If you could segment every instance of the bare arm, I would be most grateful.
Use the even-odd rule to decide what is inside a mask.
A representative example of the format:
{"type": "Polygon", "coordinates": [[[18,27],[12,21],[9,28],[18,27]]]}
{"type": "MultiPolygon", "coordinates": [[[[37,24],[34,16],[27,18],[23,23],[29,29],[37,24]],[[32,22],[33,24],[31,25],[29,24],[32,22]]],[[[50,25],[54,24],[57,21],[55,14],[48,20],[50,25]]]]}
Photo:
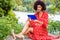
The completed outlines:
{"type": "Polygon", "coordinates": [[[38,20],[34,20],[34,21],[39,23],[42,24],[43,24],[43,22],[38,20]]]}

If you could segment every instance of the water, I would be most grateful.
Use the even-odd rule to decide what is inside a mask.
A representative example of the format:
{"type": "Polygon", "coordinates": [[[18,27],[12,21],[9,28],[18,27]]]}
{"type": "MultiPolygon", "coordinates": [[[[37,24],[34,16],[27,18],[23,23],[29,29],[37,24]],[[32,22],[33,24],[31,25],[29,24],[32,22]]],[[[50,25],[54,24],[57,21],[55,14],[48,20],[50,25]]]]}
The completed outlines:
{"type": "MultiPolygon", "coordinates": [[[[23,12],[15,11],[13,12],[16,14],[16,18],[18,18],[18,23],[25,23],[28,17],[26,16],[30,14],[33,15],[34,13],[23,12]]],[[[60,21],[60,15],[54,15],[56,16],[52,15],[49,14],[49,18],[52,20],[56,21],[60,21]]]]}

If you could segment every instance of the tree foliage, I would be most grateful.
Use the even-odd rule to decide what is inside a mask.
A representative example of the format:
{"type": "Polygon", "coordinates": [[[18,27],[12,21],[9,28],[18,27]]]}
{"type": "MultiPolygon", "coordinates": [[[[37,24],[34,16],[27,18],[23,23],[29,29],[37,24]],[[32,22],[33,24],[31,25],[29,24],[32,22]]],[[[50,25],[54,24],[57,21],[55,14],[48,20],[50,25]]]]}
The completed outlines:
{"type": "Polygon", "coordinates": [[[47,11],[51,13],[52,14],[60,14],[59,11],[60,13],[60,0],[46,0],[47,7],[47,11]]]}
{"type": "MultiPolygon", "coordinates": [[[[2,10],[3,11],[4,9],[4,12],[3,12],[5,16],[7,15],[8,11],[12,9],[14,5],[14,0],[0,0],[0,7],[2,10]]],[[[0,13],[0,15],[1,15],[1,14],[0,13]]]]}
{"type": "MultiPolygon", "coordinates": [[[[21,1],[17,0],[16,0],[16,4],[17,4],[19,5],[13,9],[26,12],[34,12],[33,5],[35,1],[36,0],[31,1],[33,0],[19,0],[21,1]],[[17,3],[17,2],[18,2],[19,3],[17,3]]],[[[46,3],[47,7],[47,11],[52,14],[59,14],[60,10],[60,0],[42,0],[46,3]]]]}
{"type": "Polygon", "coordinates": [[[18,24],[18,20],[15,16],[14,12],[13,11],[14,4],[14,0],[0,0],[0,40],[4,40],[7,36],[11,34],[11,30],[14,29],[15,31],[15,33],[17,33],[21,32],[22,28],[22,25],[20,24],[18,24]]]}

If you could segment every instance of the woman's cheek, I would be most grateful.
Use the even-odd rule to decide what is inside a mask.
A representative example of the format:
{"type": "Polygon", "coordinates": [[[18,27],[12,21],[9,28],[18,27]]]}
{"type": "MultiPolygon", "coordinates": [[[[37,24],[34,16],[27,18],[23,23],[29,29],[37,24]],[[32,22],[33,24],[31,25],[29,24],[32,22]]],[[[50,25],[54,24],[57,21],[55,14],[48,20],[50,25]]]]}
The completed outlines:
{"type": "Polygon", "coordinates": [[[41,8],[38,8],[37,11],[40,12],[41,10],[41,8]]]}

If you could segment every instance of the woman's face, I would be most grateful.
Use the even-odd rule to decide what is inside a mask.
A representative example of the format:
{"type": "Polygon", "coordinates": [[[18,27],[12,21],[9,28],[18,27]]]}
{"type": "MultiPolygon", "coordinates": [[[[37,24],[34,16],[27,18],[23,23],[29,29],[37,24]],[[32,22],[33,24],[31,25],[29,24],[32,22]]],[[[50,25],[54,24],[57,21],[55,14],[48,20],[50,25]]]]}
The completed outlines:
{"type": "Polygon", "coordinates": [[[42,10],[42,6],[41,5],[37,5],[37,12],[43,11],[42,10]]]}

